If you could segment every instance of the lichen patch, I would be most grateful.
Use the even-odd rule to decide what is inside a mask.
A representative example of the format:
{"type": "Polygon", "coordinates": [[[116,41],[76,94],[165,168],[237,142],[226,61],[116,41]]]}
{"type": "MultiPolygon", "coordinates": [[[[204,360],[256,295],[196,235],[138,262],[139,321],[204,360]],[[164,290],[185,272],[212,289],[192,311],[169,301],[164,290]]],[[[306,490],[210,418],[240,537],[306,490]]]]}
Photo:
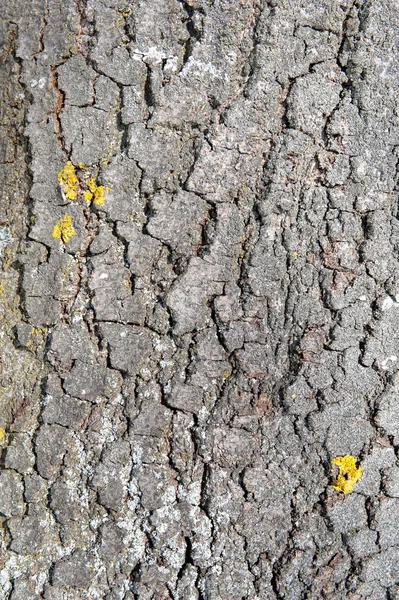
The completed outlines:
{"type": "Polygon", "coordinates": [[[67,213],[62,217],[61,217],[53,227],[52,236],[60,239],[60,243],[68,243],[72,237],[77,234],[72,224],[72,217],[67,213]]]}
{"type": "Polygon", "coordinates": [[[72,200],[76,200],[78,194],[79,180],[76,171],[75,167],[71,161],[67,161],[66,165],[60,171],[58,174],[58,181],[60,182],[61,188],[64,194],[66,199],[72,200]]]}
{"type": "Polygon", "coordinates": [[[84,199],[88,201],[92,201],[94,205],[98,206],[103,204],[105,200],[105,187],[102,185],[98,186],[93,176],[90,176],[87,182],[87,189],[84,193],[84,199]]]}
{"type": "Polygon", "coordinates": [[[362,467],[358,462],[358,457],[350,455],[343,456],[338,456],[332,459],[331,462],[339,467],[339,473],[336,479],[331,484],[333,488],[346,494],[352,491],[354,485],[360,478],[362,474],[362,467]]]}
{"type": "Polygon", "coordinates": [[[67,161],[66,165],[61,170],[58,174],[58,179],[64,199],[75,201],[83,197],[84,201],[91,202],[98,207],[105,202],[105,192],[109,190],[103,185],[97,185],[95,177],[88,171],[88,167],[80,161],[76,167],[71,161],[67,161]]]}

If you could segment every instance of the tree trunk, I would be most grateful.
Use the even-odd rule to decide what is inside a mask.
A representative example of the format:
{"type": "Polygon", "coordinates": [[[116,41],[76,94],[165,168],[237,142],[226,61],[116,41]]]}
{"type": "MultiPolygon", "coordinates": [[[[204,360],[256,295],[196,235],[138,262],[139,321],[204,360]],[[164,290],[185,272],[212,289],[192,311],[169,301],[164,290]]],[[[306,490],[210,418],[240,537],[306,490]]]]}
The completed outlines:
{"type": "Polygon", "coordinates": [[[3,267],[0,286],[0,432],[1,598],[12,600],[164,600],[399,599],[399,403],[399,232],[397,214],[399,60],[399,5],[391,0],[2,0],[0,244],[3,267]]]}

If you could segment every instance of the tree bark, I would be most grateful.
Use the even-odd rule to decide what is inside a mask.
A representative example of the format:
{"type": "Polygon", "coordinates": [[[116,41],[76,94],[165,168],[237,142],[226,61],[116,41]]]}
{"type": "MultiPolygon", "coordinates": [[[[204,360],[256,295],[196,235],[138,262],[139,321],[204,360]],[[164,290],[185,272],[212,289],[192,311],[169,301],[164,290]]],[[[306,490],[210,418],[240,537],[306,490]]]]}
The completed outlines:
{"type": "Polygon", "coordinates": [[[3,268],[0,285],[0,440],[1,598],[12,600],[145,600],[399,599],[399,402],[399,264],[398,189],[399,5],[391,0],[19,0],[0,2],[2,16],[0,249],[3,268]]]}

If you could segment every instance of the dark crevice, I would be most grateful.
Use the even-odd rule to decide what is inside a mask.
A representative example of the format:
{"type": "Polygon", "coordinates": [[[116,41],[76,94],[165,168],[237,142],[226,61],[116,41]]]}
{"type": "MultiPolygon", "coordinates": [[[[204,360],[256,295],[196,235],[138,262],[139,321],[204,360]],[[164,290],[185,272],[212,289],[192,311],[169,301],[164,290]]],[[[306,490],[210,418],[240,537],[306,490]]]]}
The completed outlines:
{"type": "Polygon", "coordinates": [[[185,22],[189,36],[185,43],[182,65],[184,66],[192,55],[195,45],[201,41],[203,30],[203,18],[205,14],[202,8],[195,8],[184,0],[178,0],[186,13],[187,17],[185,22]]]}

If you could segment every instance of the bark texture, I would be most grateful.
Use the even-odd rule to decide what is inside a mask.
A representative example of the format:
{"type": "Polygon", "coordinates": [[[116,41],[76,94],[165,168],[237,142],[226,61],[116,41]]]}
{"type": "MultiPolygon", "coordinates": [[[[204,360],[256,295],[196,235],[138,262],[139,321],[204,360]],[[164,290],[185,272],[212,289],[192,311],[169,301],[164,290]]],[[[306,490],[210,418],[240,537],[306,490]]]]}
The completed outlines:
{"type": "Polygon", "coordinates": [[[399,256],[398,190],[399,4],[389,0],[0,0],[1,175],[0,388],[0,597],[9,600],[318,600],[391,600],[399,598],[399,256]],[[364,472],[350,494],[333,489],[333,457],[358,456],[364,472]]]}

